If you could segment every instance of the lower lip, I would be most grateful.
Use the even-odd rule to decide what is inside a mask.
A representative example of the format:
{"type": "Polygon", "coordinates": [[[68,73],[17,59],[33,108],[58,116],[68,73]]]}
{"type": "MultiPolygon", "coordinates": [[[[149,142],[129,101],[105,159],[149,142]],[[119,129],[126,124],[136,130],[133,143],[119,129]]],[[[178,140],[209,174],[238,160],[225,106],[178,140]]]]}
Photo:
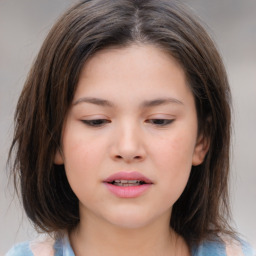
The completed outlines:
{"type": "Polygon", "coordinates": [[[118,186],[108,183],[104,183],[110,192],[111,192],[117,196],[121,198],[135,198],[140,196],[150,188],[152,184],[145,184],[137,186],[128,186],[126,187],[118,186]]]}

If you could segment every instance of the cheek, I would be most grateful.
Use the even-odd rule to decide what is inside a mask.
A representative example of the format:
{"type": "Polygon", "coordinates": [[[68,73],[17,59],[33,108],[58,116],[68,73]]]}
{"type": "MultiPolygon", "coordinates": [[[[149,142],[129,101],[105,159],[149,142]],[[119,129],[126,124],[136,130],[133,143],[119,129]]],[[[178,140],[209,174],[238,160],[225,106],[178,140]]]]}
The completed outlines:
{"type": "Polygon", "coordinates": [[[99,159],[102,154],[102,148],[103,140],[98,141],[96,136],[88,136],[85,132],[83,128],[79,123],[69,127],[66,127],[65,132],[63,138],[63,146],[65,161],[65,166],[69,167],[73,171],[79,171],[80,169],[85,173],[87,169],[91,169],[93,167],[91,166],[94,162],[94,165],[100,161],[96,161],[99,159]]]}
{"type": "Polygon", "coordinates": [[[81,138],[80,141],[73,140],[72,143],[67,143],[68,147],[66,148],[65,155],[66,160],[65,163],[65,167],[67,178],[71,188],[78,198],[81,203],[89,207],[91,203],[100,203],[101,196],[101,192],[96,185],[101,181],[100,179],[99,170],[101,170],[101,163],[100,163],[102,155],[100,150],[102,150],[100,146],[97,146],[97,142],[91,143],[86,140],[86,144],[81,138]]]}
{"type": "Polygon", "coordinates": [[[99,178],[99,174],[100,166],[102,162],[103,152],[104,149],[102,140],[98,141],[95,137],[91,138],[87,136],[84,136],[84,132],[78,129],[71,127],[67,127],[64,134],[63,139],[64,163],[67,177],[71,187],[75,193],[78,197],[85,196],[84,190],[92,190],[95,183],[99,178]]]}
{"type": "Polygon", "coordinates": [[[163,198],[163,200],[167,200],[173,204],[181,195],[187,183],[190,174],[192,163],[192,158],[194,145],[194,141],[189,137],[184,136],[184,133],[183,136],[177,136],[171,137],[160,142],[155,146],[155,154],[154,163],[158,173],[161,184],[160,188],[162,191],[162,193],[166,195],[166,199],[163,198]]]}
{"type": "Polygon", "coordinates": [[[189,137],[183,136],[185,135],[180,136],[176,135],[178,136],[173,136],[154,144],[156,145],[154,146],[155,150],[155,154],[154,152],[155,158],[154,158],[157,163],[162,166],[159,171],[163,170],[164,172],[169,173],[165,169],[170,170],[175,173],[180,173],[187,170],[191,168],[192,164],[192,159],[194,148],[194,140],[189,137]]]}

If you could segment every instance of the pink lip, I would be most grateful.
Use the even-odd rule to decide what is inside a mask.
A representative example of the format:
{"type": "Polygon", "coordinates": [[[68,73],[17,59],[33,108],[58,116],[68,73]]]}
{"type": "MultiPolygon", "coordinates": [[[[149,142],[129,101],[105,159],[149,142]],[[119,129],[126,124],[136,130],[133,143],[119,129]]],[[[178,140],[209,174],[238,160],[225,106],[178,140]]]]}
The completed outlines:
{"type": "Polygon", "coordinates": [[[140,173],[136,172],[119,172],[109,176],[106,180],[105,178],[104,182],[113,182],[115,180],[138,180],[146,182],[144,183],[152,184],[153,182],[151,180],[140,173]]]}
{"type": "Polygon", "coordinates": [[[141,195],[152,186],[153,182],[151,180],[140,173],[136,172],[119,172],[110,176],[106,179],[103,181],[106,186],[108,190],[117,196],[123,198],[133,198],[138,197],[141,195]],[[145,182],[146,183],[141,185],[127,186],[128,187],[117,186],[110,183],[114,181],[115,180],[137,180],[145,182]]]}

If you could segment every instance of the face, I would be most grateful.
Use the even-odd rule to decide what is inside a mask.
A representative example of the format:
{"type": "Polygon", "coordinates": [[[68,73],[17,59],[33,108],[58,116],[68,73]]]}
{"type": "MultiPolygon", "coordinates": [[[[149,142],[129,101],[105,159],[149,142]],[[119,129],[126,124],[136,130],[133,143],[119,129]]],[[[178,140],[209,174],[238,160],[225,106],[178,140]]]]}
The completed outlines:
{"type": "Polygon", "coordinates": [[[207,150],[205,139],[198,135],[197,116],[194,99],[185,77],[184,71],[175,60],[161,49],[148,45],[133,45],[125,48],[103,50],[92,57],[85,65],[80,75],[77,89],[74,96],[73,103],[67,115],[62,136],[63,156],[57,151],[55,159],[56,164],[64,164],[68,180],[80,203],[80,214],[81,220],[91,218],[116,226],[132,228],[141,227],[162,219],[170,219],[172,207],[183,191],[187,183],[192,165],[197,165],[202,162],[207,150]]]}

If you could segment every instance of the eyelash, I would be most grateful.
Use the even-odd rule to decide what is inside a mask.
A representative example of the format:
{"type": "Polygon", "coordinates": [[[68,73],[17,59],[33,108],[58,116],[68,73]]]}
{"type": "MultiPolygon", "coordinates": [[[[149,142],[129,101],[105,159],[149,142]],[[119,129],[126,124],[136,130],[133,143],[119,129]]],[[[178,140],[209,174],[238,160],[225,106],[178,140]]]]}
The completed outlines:
{"type": "Polygon", "coordinates": [[[82,120],[83,123],[89,126],[94,127],[101,127],[108,123],[112,122],[106,119],[94,119],[92,120],[82,120]]]}
{"type": "Polygon", "coordinates": [[[152,124],[156,126],[161,126],[161,127],[170,125],[174,120],[175,119],[150,119],[146,120],[146,122],[152,124]]]}
{"type": "MultiPolygon", "coordinates": [[[[101,127],[107,124],[112,122],[106,119],[94,119],[92,120],[82,120],[82,122],[88,126],[95,127],[101,127]]],[[[145,122],[148,123],[152,124],[156,126],[161,126],[161,127],[170,125],[174,120],[175,119],[149,119],[145,122]]]]}

